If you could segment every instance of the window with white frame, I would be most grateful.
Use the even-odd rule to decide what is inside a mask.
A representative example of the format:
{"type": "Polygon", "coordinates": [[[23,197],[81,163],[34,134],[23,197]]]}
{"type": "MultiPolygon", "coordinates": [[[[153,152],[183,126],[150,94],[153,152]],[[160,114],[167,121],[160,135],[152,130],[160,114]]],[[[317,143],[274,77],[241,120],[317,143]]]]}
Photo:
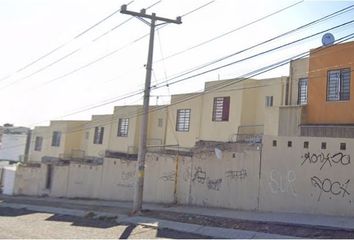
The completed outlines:
{"type": "Polygon", "coordinates": [[[273,105],[273,96],[266,96],[265,101],[265,106],[268,107],[272,107],[273,105]]]}
{"type": "Polygon", "coordinates": [[[93,142],[95,144],[102,144],[103,142],[104,131],[104,127],[95,127],[94,137],[93,142]]]}
{"type": "Polygon", "coordinates": [[[59,131],[54,131],[52,137],[52,141],[51,146],[58,147],[60,146],[61,134],[61,132],[59,131]]]}
{"type": "Polygon", "coordinates": [[[213,104],[212,121],[228,121],[229,119],[230,98],[231,97],[215,97],[214,100],[213,104]]]}
{"type": "Polygon", "coordinates": [[[120,118],[118,122],[118,131],[117,136],[122,137],[127,137],[128,135],[129,123],[129,119],[127,118],[120,118]]]}
{"type": "Polygon", "coordinates": [[[350,98],[350,82],[351,76],[350,72],[351,72],[349,68],[345,68],[345,69],[332,70],[328,71],[327,84],[327,101],[336,101],[349,100],[350,98]]]}
{"type": "Polygon", "coordinates": [[[181,132],[188,132],[189,130],[190,125],[191,109],[178,109],[177,112],[176,127],[176,131],[181,132]]]}
{"type": "Polygon", "coordinates": [[[41,151],[42,147],[43,137],[37,136],[36,135],[35,142],[34,151],[41,151]]]}
{"type": "Polygon", "coordinates": [[[308,79],[306,78],[300,78],[298,82],[298,104],[301,105],[307,104],[308,88],[308,79]]]}

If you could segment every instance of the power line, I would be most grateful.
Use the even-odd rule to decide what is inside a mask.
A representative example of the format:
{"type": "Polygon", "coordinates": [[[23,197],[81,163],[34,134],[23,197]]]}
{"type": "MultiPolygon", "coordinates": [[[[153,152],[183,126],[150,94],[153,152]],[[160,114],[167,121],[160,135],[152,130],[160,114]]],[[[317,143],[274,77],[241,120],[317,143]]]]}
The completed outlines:
{"type": "MultiPolygon", "coordinates": [[[[72,115],[89,110],[105,105],[105,102],[107,102],[107,104],[116,102],[120,100],[121,99],[126,99],[130,97],[136,96],[136,94],[140,94],[143,92],[141,91],[135,91],[137,92],[130,93],[125,96],[122,96],[106,100],[104,102],[97,105],[86,107],[82,110],[77,111],[67,114],[64,116],[61,117],[66,117],[72,115]]],[[[310,24],[314,24],[314,23],[334,15],[334,14],[338,14],[343,11],[348,10],[354,5],[350,6],[335,12],[322,18],[318,19],[314,21],[304,25],[297,28],[298,29],[302,28],[302,27],[310,24]]],[[[290,31],[294,31],[297,29],[294,29],[290,31]]],[[[282,34],[285,35],[286,33],[282,34]]],[[[280,37],[281,35],[277,36],[280,37]]],[[[168,86],[167,84],[166,86],[168,86]]]]}
{"type": "Polygon", "coordinates": [[[179,52],[173,54],[166,57],[165,60],[176,56],[186,52],[204,45],[209,43],[226,36],[230,34],[250,26],[261,21],[266,19],[277,14],[293,7],[305,1],[303,0],[302,0],[290,5],[264,16],[257,19],[246,24],[236,28],[224,33],[214,37],[208,40],[202,42],[198,44],[183,50],[179,52]]]}
{"type": "MultiPolygon", "coordinates": [[[[38,70],[26,76],[16,80],[13,82],[1,88],[0,89],[1,90],[2,90],[28,78],[32,77],[32,76],[41,72],[58,63],[75,54],[81,50],[81,48],[79,48],[54,61],[46,65],[38,70]]],[[[71,40],[73,40],[81,36],[101,23],[106,20],[110,17],[114,15],[117,11],[116,11],[104,19],[101,20],[101,21],[90,28],[79,34],[75,37],[71,40]]],[[[111,32],[121,26],[128,21],[123,22],[123,23],[116,26],[110,31],[107,34],[111,32]]],[[[162,1],[162,0],[159,1],[153,4],[146,8],[148,9],[156,5],[162,1]]],[[[81,66],[83,67],[77,70],[79,71],[91,65],[90,63],[88,66],[81,66]]],[[[70,75],[76,72],[77,71],[74,71],[69,74],[70,75]]],[[[65,74],[64,73],[63,77],[69,76],[65,74]]],[[[93,64],[96,62],[94,61],[91,63],[93,64]]],[[[133,2],[132,0],[129,4],[133,2]]],[[[107,57],[110,56],[109,54],[107,57]]],[[[92,40],[95,41],[95,40],[96,39],[92,40]]],[[[62,77],[58,78],[61,79],[61,78],[62,77]]]]}
{"type": "MultiPolygon", "coordinates": [[[[204,68],[214,63],[208,64],[206,65],[197,69],[172,78],[160,83],[154,87],[158,88],[162,86],[157,86],[159,85],[167,83],[169,86],[189,79],[192,78],[203,75],[210,72],[218,70],[222,68],[228,67],[237,63],[238,63],[254,58],[273,51],[289,46],[293,44],[318,35],[337,28],[350,24],[354,22],[354,20],[347,22],[328,29],[310,35],[300,39],[294,40],[296,41],[289,42],[280,46],[252,55],[239,60],[231,62],[227,64],[210,69],[200,73],[195,74],[191,76],[180,79],[175,81],[171,83],[170,81],[200,69],[204,68]]],[[[223,60],[226,59],[225,57],[223,60]]]]}
{"type": "Polygon", "coordinates": [[[194,9],[192,9],[192,10],[181,15],[181,17],[184,17],[189,15],[209,5],[215,2],[215,0],[211,0],[213,1],[207,2],[207,3],[200,6],[194,9]]]}
{"type": "MultiPolygon", "coordinates": [[[[234,85],[246,80],[250,79],[256,76],[278,68],[287,64],[292,60],[297,60],[308,56],[310,52],[306,51],[286,59],[277,62],[261,68],[245,74],[237,77],[234,79],[239,79],[232,82],[222,82],[215,85],[207,91],[202,92],[198,93],[191,93],[194,94],[190,97],[183,97],[177,101],[179,102],[172,103],[168,105],[159,107],[151,107],[150,113],[151,112],[157,111],[192,99],[211,92],[222,89],[226,87],[234,85]]],[[[341,43],[354,38],[354,33],[345,36],[335,41],[336,44],[341,43]]],[[[113,120],[117,120],[119,118],[114,118],[114,114],[112,114],[112,121],[107,122],[95,121],[101,126],[105,126],[113,123],[113,120]]],[[[71,133],[93,128],[91,126],[87,128],[79,128],[74,131],[68,131],[64,133],[71,133]]],[[[318,52],[323,51],[324,48],[320,48],[313,51],[318,52]]],[[[137,117],[141,115],[140,113],[129,116],[130,117],[137,117]]],[[[25,144],[20,144],[13,146],[7,148],[22,146],[25,144]]],[[[31,147],[34,142],[35,141],[31,140],[31,147]]],[[[329,48],[336,45],[333,45],[326,48],[329,48]]],[[[87,124],[93,125],[88,122],[87,124]]],[[[243,88],[237,89],[242,90],[243,88]]],[[[49,137],[47,135],[47,140],[49,137]]]]}
{"type": "MultiPolygon", "coordinates": [[[[306,28],[318,23],[325,21],[337,16],[345,13],[349,11],[353,10],[354,4],[334,12],[330,14],[315,20],[303,25],[286,32],[274,37],[262,42],[247,48],[228,56],[224,57],[224,59],[220,59],[216,60],[215,61],[220,61],[225,59],[236,55],[260,46],[275,40],[279,38],[290,34],[306,28]]],[[[196,67],[193,68],[184,72],[186,74],[197,70],[206,65],[205,63],[203,65],[196,67]]],[[[157,62],[163,61],[166,59],[179,55],[179,53],[175,53],[170,56],[166,57],[161,57],[163,58],[156,61],[157,62]]],[[[200,7],[200,8],[208,5],[214,1],[212,1],[208,3],[200,7]]],[[[137,41],[147,36],[148,35],[144,35],[144,36],[136,40],[137,41]]],[[[213,61],[214,62],[207,63],[208,66],[209,65],[215,62],[213,61]]],[[[205,44],[201,43],[197,45],[200,46],[205,44]]],[[[188,49],[183,50],[183,52],[189,51],[188,50],[188,49]]],[[[178,74],[177,75],[179,78],[182,73],[178,74]]],[[[234,33],[237,29],[233,29],[235,30],[234,33]]],[[[283,10],[281,9],[282,10],[277,10],[279,11],[283,10]]],[[[287,6],[290,7],[292,6],[287,6]]],[[[190,11],[193,12],[195,11],[190,11]]]]}
{"type": "MultiPolygon", "coordinates": [[[[94,59],[94,60],[83,65],[70,71],[59,76],[46,81],[40,85],[44,86],[69,76],[86,68],[109,57],[126,48],[132,45],[148,36],[150,34],[145,34],[140,37],[134,40],[119,48],[115,49],[112,51],[98,58],[94,59]]],[[[209,4],[205,4],[184,14],[184,16],[186,16],[195,12],[210,4],[211,2],[209,4]]],[[[156,4],[162,2],[160,1],[159,1],[148,7],[149,8],[156,5],[156,4]]],[[[157,29],[161,29],[161,26],[160,28],[157,29]]]]}
{"type": "MultiPolygon", "coordinates": [[[[43,59],[51,55],[55,52],[67,45],[76,39],[80,37],[99,25],[120,11],[120,9],[118,9],[93,25],[86,29],[81,32],[75,36],[71,39],[61,44],[50,51],[39,57],[22,67],[17,70],[13,73],[9,75],[6,77],[1,78],[0,82],[1,81],[5,80],[12,76],[14,73],[18,73],[24,70],[38,62],[43,59]]],[[[135,1],[136,0],[132,0],[126,5],[129,5],[135,1]]]]}
{"type": "MultiPolygon", "coordinates": [[[[130,17],[121,23],[115,26],[109,30],[100,35],[94,39],[93,38],[93,42],[94,42],[100,39],[113,31],[127,23],[133,19],[135,17],[130,17]]],[[[163,0],[160,0],[156,2],[146,8],[147,9],[149,9],[160,3],[163,0]]]]}
{"type": "MultiPolygon", "coordinates": [[[[177,79],[184,76],[197,70],[202,69],[198,67],[198,68],[192,71],[185,73],[181,74],[178,76],[171,78],[152,86],[152,89],[155,90],[162,87],[168,87],[174,84],[191,79],[192,78],[206,74],[210,72],[242,62],[265,54],[291,45],[292,44],[302,41],[315,36],[333,29],[337,28],[353,23],[354,21],[350,21],[345,23],[344,23],[328,29],[316,33],[300,39],[296,40],[268,50],[249,56],[244,58],[212,69],[199,73],[181,79],[177,79]],[[175,79],[178,80],[171,81],[175,79]]],[[[72,115],[90,110],[109,104],[132,97],[142,94],[144,90],[140,90],[128,94],[123,96],[110,99],[105,102],[101,103],[64,115],[63,117],[71,116],[72,115]]],[[[244,52],[242,50],[238,52],[244,52]]],[[[206,65],[208,66],[212,64],[206,65]]]]}

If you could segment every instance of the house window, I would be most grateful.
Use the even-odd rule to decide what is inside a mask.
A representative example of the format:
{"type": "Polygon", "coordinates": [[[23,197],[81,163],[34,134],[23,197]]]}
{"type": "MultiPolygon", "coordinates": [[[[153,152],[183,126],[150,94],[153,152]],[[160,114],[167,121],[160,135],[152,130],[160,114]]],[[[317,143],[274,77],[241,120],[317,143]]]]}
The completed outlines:
{"type": "Polygon", "coordinates": [[[34,151],[41,151],[42,147],[43,137],[36,136],[38,137],[35,138],[35,142],[34,151]]]}
{"type": "Polygon", "coordinates": [[[104,127],[95,127],[94,137],[93,142],[95,144],[102,144],[103,142],[104,131],[104,127]]]}
{"type": "Polygon", "coordinates": [[[58,131],[54,131],[52,137],[52,142],[51,146],[55,146],[56,147],[60,146],[61,134],[62,133],[58,131]]]}
{"type": "Polygon", "coordinates": [[[272,107],[273,105],[273,96],[266,96],[265,106],[268,107],[272,107]]]}
{"type": "Polygon", "coordinates": [[[349,100],[350,98],[350,70],[351,69],[347,68],[346,69],[332,70],[328,71],[327,88],[327,101],[349,100]]]}
{"type": "Polygon", "coordinates": [[[128,118],[120,118],[118,122],[118,131],[117,135],[121,137],[126,137],[128,136],[129,120],[128,118]]]}
{"type": "Polygon", "coordinates": [[[229,113],[230,101],[230,97],[215,97],[214,99],[212,117],[212,121],[228,121],[229,119],[229,113]]]}
{"type": "Polygon", "coordinates": [[[306,78],[300,78],[298,82],[298,104],[301,105],[307,104],[308,86],[308,79],[306,78]]]}
{"type": "Polygon", "coordinates": [[[176,127],[176,131],[183,132],[188,132],[189,130],[190,123],[191,109],[178,109],[177,112],[176,127]]]}

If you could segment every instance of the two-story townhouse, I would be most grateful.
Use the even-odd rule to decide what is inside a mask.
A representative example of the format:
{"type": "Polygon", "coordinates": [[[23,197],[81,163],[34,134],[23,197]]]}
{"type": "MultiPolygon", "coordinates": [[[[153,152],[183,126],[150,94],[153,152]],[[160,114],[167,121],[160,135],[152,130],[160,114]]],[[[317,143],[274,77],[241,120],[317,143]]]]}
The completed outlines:
{"type": "Polygon", "coordinates": [[[81,147],[81,143],[85,128],[86,121],[51,121],[49,127],[48,127],[46,136],[43,136],[44,155],[42,158],[42,162],[47,162],[70,159],[74,157],[79,151],[81,147]]]}
{"type": "Polygon", "coordinates": [[[260,80],[250,79],[237,79],[213,81],[206,83],[204,92],[178,95],[172,96],[169,113],[167,132],[167,145],[177,144],[181,148],[190,148],[194,146],[196,142],[200,140],[207,141],[220,141],[224,142],[233,141],[246,141],[255,136],[261,137],[264,131],[265,113],[265,109],[285,104],[286,95],[287,77],[280,77],[260,80]]]}
{"type": "MultiPolygon", "coordinates": [[[[107,157],[115,157],[123,155],[130,157],[135,157],[138,151],[140,129],[141,119],[142,121],[143,107],[140,105],[135,105],[131,106],[116,106],[114,109],[110,135],[106,153],[107,157]]],[[[147,144],[149,149],[153,150],[162,146],[165,144],[167,110],[166,106],[150,106],[149,111],[148,129],[147,144]]]]}
{"type": "Polygon", "coordinates": [[[290,63],[290,73],[288,93],[288,106],[282,106],[272,112],[268,112],[267,135],[292,136],[334,137],[354,137],[354,111],[352,111],[354,104],[353,96],[354,87],[351,81],[354,64],[354,42],[348,42],[346,43],[329,45],[310,50],[310,54],[308,58],[295,60],[290,63]],[[274,122],[273,127],[268,127],[271,126],[270,119],[274,122]]]}
{"type": "Polygon", "coordinates": [[[48,148],[47,144],[49,144],[50,132],[50,127],[48,126],[36,126],[32,131],[30,146],[29,161],[31,163],[41,163],[42,159],[43,156],[47,155],[46,150],[48,148]]]}
{"type": "Polygon", "coordinates": [[[301,126],[301,135],[310,136],[348,137],[354,137],[354,100],[353,96],[354,92],[354,86],[351,82],[352,76],[352,72],[354,68],[354,41],[346,43],[321,47],[310,51],[308,82],[308,101],[304,109],[305,116],[301,126]]]}
{"type": "Polygon", "coordinates": [[[193,147],[197,141],[199,141],[202,111],[202,105],[203,95],[200,93],[190,93],[188,94],[179,94],[171,96],[171,103],[168,107],[168,114],[166,124],[166,145],[173,149],[173,148],[177,148],[181,149],[186,148],[188,149],[193,147]]]}
{"type": "Polygon", "coordinates": [[[112,114],[108,114],[104,115],[94,115],[91,117],[91,121],[87,122],[84,127],[84,133],[82,136],[82,140],[81,149],[83,152],[84,158],[88,160],[99,160],[99,159],[103,160],[106,151],[108,147],[110,138],[111,130],[111,126],[113,121],[114,115],[112,114]]]}
{"type": "Polygon", "coordinates": [[[33,131],[29,154],[29,163],[38,162],[42,163],[41,165],[43,176],[42,185],[41,189],[50,191],[52,186],[53,172],[53,165],[67,163],[73,159],[82,158],[81,150],[80,150],[82,143],[82,139],[87,121],[51,121],[49,127],[36,127],[33,131]]]}

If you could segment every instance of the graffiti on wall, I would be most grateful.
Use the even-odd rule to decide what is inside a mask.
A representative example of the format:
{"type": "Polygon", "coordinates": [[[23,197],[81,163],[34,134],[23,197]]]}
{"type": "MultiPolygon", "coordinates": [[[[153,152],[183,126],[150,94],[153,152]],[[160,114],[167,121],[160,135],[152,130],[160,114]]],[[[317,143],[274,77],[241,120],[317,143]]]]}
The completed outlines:
{"type": "Polygon", "coordinates": [[[316,176],[311,177],[311,182],[314,187],[319,190],[318,201],[322,200],[321,199],[322,194],[325,193],[329,194],[333,196],[339,196],[343,198],[350,195],[350,193],[348,190],[348,186],[350,182],[350,179],[345,180],[347,181],[342,182],[333,180],[328,178],[324,178],[322,179],[316,176]]]}
{"type": "Polygon", "coordinates": [[[193,175],[192,181],[195,182],[202,184],[204,184],[206,180],[206,172],[200,167],[196,167],[193,175]]]}
{"type": "Polygon", "coordinates": [[[276,194],[279,193],[286,193],[290,194],[295,197],[297,196],[294,184],[296,180],[296,174],[293,170],[289,170],[285,176],[281,174],[277,171],[273,169],[271,172],[269,185],[272,193],[276,194]]]}
{"type": "Polygon", "coordinates": [[[164,181],[175,181],[176,173],[175,171],[173,171],[164,173],[162,174],[164,175],[159,178],[162,179],[164,181]]]}
{"type": "Polygon", "coordinates": [[[135,174],[132,170],[132,172],[130,171],[123,171],[122,170],[121,179],[125,181],[130,179],[134,178],[135,174]]]}
{"type": "Polygon", "coordinates": [[[242,169],[240,170],[230,170],[225,172],[226,177],[229,181],[233,180],[234,181],[238,180],[242,180],[246,178],[247,176],[247,171],[246,169],[242,169]]]}
{"type": "Polygon", "coordinates": [[[207,182],[207,187],[210,191],[211,190],[219,191],[221,187],[222,181],[222,179],[221,178],[215,179],[209,179],[208,177],[207,182]]]}
{"type": "Polygon", "coordinates": [[[330,167],[337,165],[343,165],[341,166],[349,165],[351,162],[350,155],[344,154],[340,152],[334,154],[328,153],[327,154],[323,153],[324,152],[317,154],[308,152],[301,156],[303,160],[301,164],[302,167],[305,163],[308,164],[317,164],[320,166],[320,170],[322,170],[325,166],[330,167]]]}
{"type": "Polygon", "coordinates": [[[211,190],[220,191],[220,190],[225,179],[223,178],[226,178],[228,186],[231,182],[236,182],[236,181],[245,179],[247,176],[247,171],[246,169],[234,170],[229,170],[225,172],[225,176],[213,178],[208,177],[208,176],[207,172],[201,167],[199,166],[194,168],[194,171],[192,175],[192,182],[200,184],[206,184],[208,190],[211,190]]]}

